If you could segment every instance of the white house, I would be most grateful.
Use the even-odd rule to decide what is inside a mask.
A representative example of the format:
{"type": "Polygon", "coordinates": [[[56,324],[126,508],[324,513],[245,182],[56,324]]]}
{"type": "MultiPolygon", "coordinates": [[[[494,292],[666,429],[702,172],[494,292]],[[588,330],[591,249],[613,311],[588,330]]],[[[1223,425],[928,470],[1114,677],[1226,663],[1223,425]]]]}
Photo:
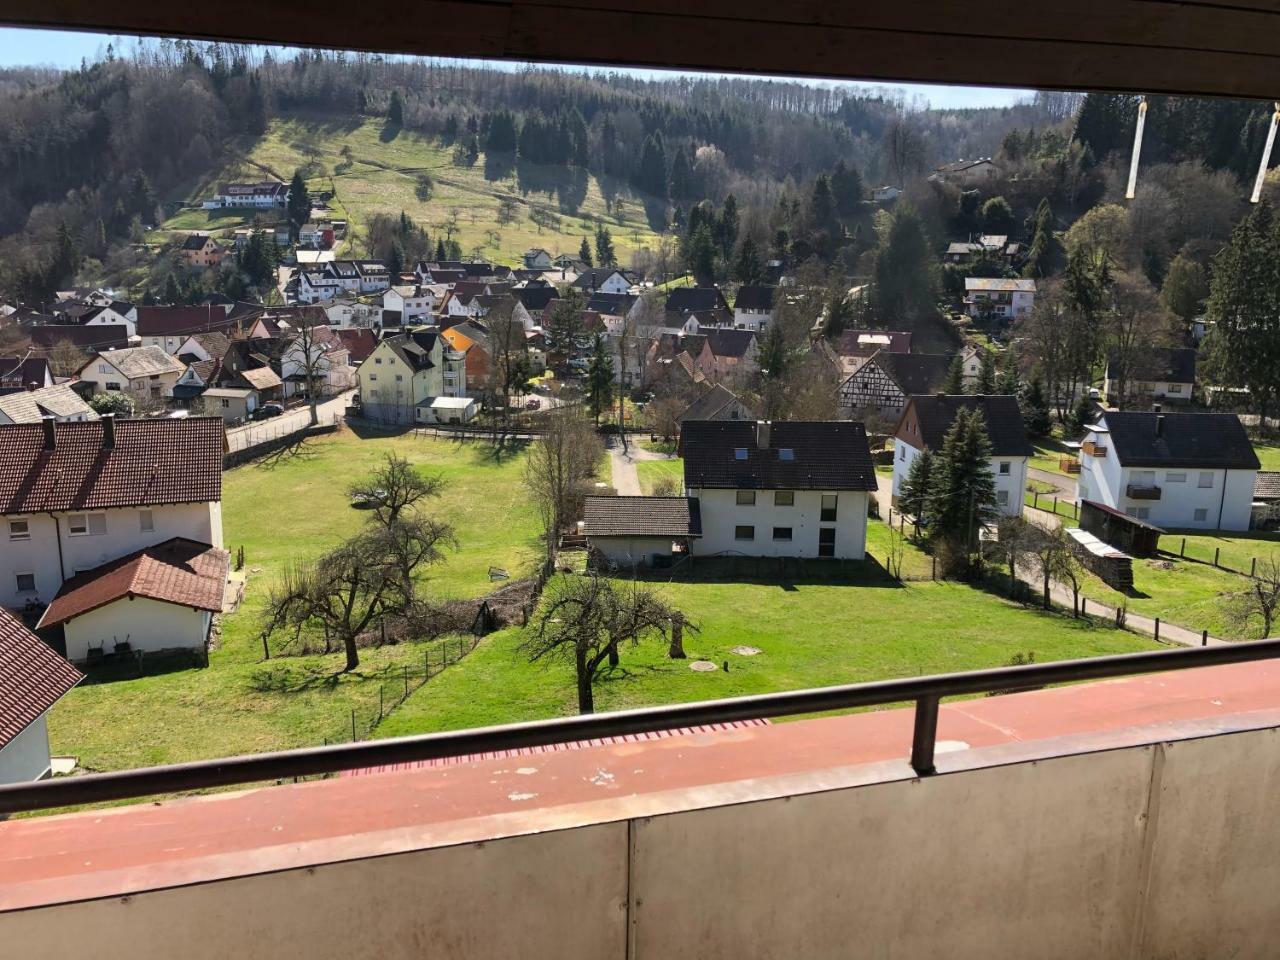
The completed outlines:
{"type": "Polygon", "coordinates": [[[157,401],[172,396],[173,388],[187,366],[160,347],[149,345],[104,352],[89,360],[78,372],[79,380],[93,384],[93,392],[121,392],[129,395],[136,401],[157,401]]]}
{"type": "Polygon", "coordinates": [[[209,417],[116,420],[106,415],[99,420],[59,423],[47,418],[42,423],[0,426],[0,449],[5,450],[5,469],[0,470],[0,606],[17,608],[48,603],[68,578],[174,536],[222,547],[221,482],[225,435],[222,419],[209,417]]]}
{"type": "Polygon", "coordinates": [[[680,496],[589,496],[584,499],[583,532],[587,539],[589,551],[611,564],[628,568],[655,565],[655,558],[669,558],[675,554],[688,554],[690,542],[701,535],[699,501],[695,498],[680,496]]]}
{"type": "MultiPolygon", "coordinates": [[[[347,348],[336,334],[324,324],[311,326],[309,333],[293,333],[289,335],[290,342],[280,355],[281,377],[286,384],[293,383],[298,391],[305,390],[307,367],[311,367],[318,395],[332,396],[350,388],[353,383],[347,348]]],[[[287,397],[295,391],[287,391],[287,397]]]]}
{"type": "Polygon", "coordinates": [[[551,254],[543,248],[533,248],[523,253],[522,258],[524,265],[527,269],[538,270],[550,270],[553,266],[553,262],[551,254]]]}
{"type": "Polygon", "coordinates": [[[689,543],[693,555],[753,556],[803,558],[864,559],[865,551],[868,494],[876,490],[876,480],[863,424],[849,421],[810,422],[726,421],[686,421],[681,428],[680,450],[684,460],[684,493],[698,502],[701,535],[689,543]]]}
{"type": "Polygon", "coordinates": [[[763,332],[767,327],[773,312],[776,288],[765,285],[745,285],[740,287],[736,296],[733,310],[735,327],[756,332],[763,332]]]}
{"type": "Polygon", "coordinates": [[[429,323],[436,309],[437,299],[435,290],[432,286],[394,285],[382,292],[382,304],[384,309],[400,312],[403,325],[410,325],[416,322],[429,323]]]}
{"type": "Polygon", "coordinates": [[[106,304],[90,302],[64,310],[69,322],[83,326],[126,326],[129,338],[136,335],[137,308],[131,303],[114,300],[106,304]]]}
{"type": "Polygon", "coordinates": [[[370,328],[381,322],[383,312],[382,299],[358,298],[348,295],[344,295],[332,300],[316,304],[325,312],[328,326],[335,330],[370,328]]]}
{"type": "Polygon", "coordinates": [[[256,183],[221,183],[212,197],[203,201],[202,205],[205,209],[236,208],[269,209],[287,207],[290,186],[282,182],[264,181],[256,183]]]}
{"type": "Polygon", "coordinates": [[[1113,350],[1108,356],[1103,392],[1108,403],[1117,405],[1136,398],[1182,403],[1191,402],[1196,376],[1197,351],[1193,348],[1151,348],[1143,351],[1139,357],[1125,364],[1113,350]],[[1125,397],[1121,396],[1121,379],[1123,379],[1125,397]]]}
{"type": "Polygon", "coordinates": [[[386,423],[404,424],[434,421],[431,402],[440,397],[466,397],[467,383],[464,355],[456,351],[434,329],[419,329],[383,339],[357,370],[357,379],[362,412],[368,418],[386,423]]]}
{"type": "Polygon", "coordinates": [[[206,388],[200,395],[204,413],[211,416],[220,416],[226,424],[240,424],[249,419],[258,408],[258,392],[250,388],[224,387],[206,388]]]}
{"type": "Polygon", "coordinates": [[[966,387],[976,382],[980,376],[983,356],[986,350],[971,343],[965,345],[961,352],[963,375],[963,380],[966,387]]]}
{"type": "Polygon", "coordinates": [[[900,188],[890,185],[882,185],[873,189],[872,194],[872,198],[875,202],[882,203],[887,203],[895,201],[903,192],[900,188]]]}
{"type": "Polygon", "coordinates": [[[83,678],[82,674],[28,629],[19,618],[0,608],[0,715],[4,721],[0,726],[0,784],[18,783],[43,779],[51,773],[51,755],[46,718],[49,710],[83,678]]]}
{"type": "Polygon", "coordinates": [[[582,271],[571,285],[587,294],[598,292],[617,294],[624,294],[629,292],[634,283],[633,279],[619,270],[607,267],[591,267],[582,271]]]}
{"type": "Polygon", "coordinates": [[[19,423],[39,423],[45,417],[51,417],[60,422],[72,422],[97,419],[98,415],[88,406],[70,386],[64,383],[32,390],[26,390],[0,396],[0,425],[19,423]]]}
{"type": "Polygon", "coordinates": [[[1035,452],[1027,437],[1021,410],[1014,396],[932,395],[910,396],[895,431],[895,452],[892,483],[892,502],[897,505],[901,489],[917,456],[924,450],[934,453],[941,451],[946,434],[960,410],[979,409],[985,417],[992,450],[989,466],[995,482],[996,506],[1006,516],[1020,516],[1022,511],[1029,459],[1035,452]]]}
{"type": "Polygon", "coordinates": [[[67,658],[74,663],[91,662],[104,656],[127,652],[149,654],[178,650],[204,651],[214,613],[221,612],[231,557],[227,550],[179,537],[149,546],[67,579],[37,624],[41,630],[62,626],[67,658]]]}
{"type": "Polygon", "coordinates": [[[965,281],[965,296],[963,301],[969,316],[976,318],[992,317],[1011,320],[1021,319],[1030,315],[1034,305],[1036,286],[1034,279],[1022,278],[1012,279],[967,277],[965,281]]]}
{"type": "Polygon", "coordinates": [[[1260,463],[1236,414],[1108,411],[1095,424],[1087,428],[1080,455],[1081,469],[1077,484],[1077,499],[1093,501],[1164,528],[1243,530],[1249,529],[1254,486],[1260,463]]]}

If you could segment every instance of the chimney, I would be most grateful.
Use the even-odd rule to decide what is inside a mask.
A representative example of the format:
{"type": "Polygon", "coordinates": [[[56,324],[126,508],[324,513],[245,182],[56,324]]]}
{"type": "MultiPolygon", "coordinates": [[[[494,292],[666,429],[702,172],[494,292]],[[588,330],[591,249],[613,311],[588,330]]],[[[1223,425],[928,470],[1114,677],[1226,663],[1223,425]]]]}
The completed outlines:
{"type": "Polygon", "coordinates": [[[1163,436],[1164,422],[1165,418],[1163,414],[1157,414],[1155,421],[1155,435],[1158,439],[1163,436]]]}
{"type": "Polygon", "coordinates": [[[1156,414],[1160,414],[1162,411],[1162,406],[1158,403],[1154,403],[1152,409],[1156,414]]]}
{"type": "Polygon", "coordinates": [[[44,415],[41,420],[43,428],[44,438],[44,443],[43,445],[45,450],[53,450],[56,446],[55,423],[55,417],[48,415],[44,415]]]}
{"type": "Polygon", "coordinates": [[[757,448],[761,450],[768,450],[770,441],[770,429],[771,425],[769,421],[762,420],[756,422],[756,436],[757,448]]]}
{"type": "Polygon", "coordinates": [[[115,415],[111,413],[107,413],[100,417],[103,429],[103,438],[102,445],[104,450],[110,450],[114,448],[115,444],[115,415]]]}

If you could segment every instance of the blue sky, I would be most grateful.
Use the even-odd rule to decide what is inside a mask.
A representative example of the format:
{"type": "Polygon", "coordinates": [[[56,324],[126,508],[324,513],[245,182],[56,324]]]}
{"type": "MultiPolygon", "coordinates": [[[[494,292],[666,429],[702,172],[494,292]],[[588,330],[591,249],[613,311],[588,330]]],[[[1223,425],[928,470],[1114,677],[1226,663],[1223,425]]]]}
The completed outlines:
{"type": "MultiPolygon", "coordinates": [[[[131,41],[100,34],[8,28],[0,28],[0,67],[47,65],[62,67],[77,67],[83,59],[96,59],[113,39],[118,47],[127,46],[131,41]]],[[[932,106],[945,108],[1010,105],[1031,91],[994,88],[907,84],[894,85],[850,82],[842,85],[858,88],[900,89],[913,99],[917,94],[930,102],[932,106]]],[[[635,74],[648,77],[662,75],[663,71],[635,70],[635,74]]]]}

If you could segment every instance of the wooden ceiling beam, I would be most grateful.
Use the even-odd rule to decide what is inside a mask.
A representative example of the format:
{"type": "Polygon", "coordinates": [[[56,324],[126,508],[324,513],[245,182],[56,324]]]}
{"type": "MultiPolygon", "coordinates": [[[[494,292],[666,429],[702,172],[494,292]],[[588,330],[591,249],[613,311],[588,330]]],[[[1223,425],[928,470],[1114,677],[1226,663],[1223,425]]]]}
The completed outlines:
{"type": "Polygon", "coordinates": [[[1209,0],[1083,0],[1055,4],[1010,0],[911,0],[888,5],[807,0],[698,0],[409,0],[369,0],[336,16],[270,0],[223,0],[206,6],[175,4],[168,0],[4,0],[0,20],[13,25],[367,50],[377,52],[877,80],[1039,88],[1102,89],[1275,99],[1280,96],[1280,9],[1266,0],[1220,3],[1209,0]]]}

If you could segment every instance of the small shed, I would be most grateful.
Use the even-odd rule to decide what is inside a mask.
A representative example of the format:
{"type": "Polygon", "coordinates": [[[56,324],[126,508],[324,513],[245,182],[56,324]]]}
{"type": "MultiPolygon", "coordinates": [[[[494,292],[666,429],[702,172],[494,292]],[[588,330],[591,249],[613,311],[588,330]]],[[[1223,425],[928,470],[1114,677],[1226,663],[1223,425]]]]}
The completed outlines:
{"type": "Polygon", "coordinates": [[[420,423],[466,423],[476,415],[477,407],[475,399],[466,397],[442,397],[428,397],[416,404],[416,420],[420,423]]]}
{"type": "Polygon", "coordinates": [[[1102,504],[1089,500],[1081,500],[1079,523],[1082,529],[1092,534],[1102,541],[1134,557],[1152,557],[1158,551],[1159,539],[1165,533],[1163,529],[1102,504]]]}
{"type": "Polygon", "coordinates": [[[248,419],[258,407],[258,398],[256,390],[245,388],[227,388],[209,388],[202,394],[206,414],[221,416],[227,423],[237,423],[248,419]]]}
{"type": "Polygon", "coordinates": [[[701,537],[701,519],[698,499],[689,497],[623,496],[589,496],[585,498],[583,530],[590,550],[611,563],[629,567],[654,566],[669,563],[675,554],[687,555],[690,538],[701,537]]]}

